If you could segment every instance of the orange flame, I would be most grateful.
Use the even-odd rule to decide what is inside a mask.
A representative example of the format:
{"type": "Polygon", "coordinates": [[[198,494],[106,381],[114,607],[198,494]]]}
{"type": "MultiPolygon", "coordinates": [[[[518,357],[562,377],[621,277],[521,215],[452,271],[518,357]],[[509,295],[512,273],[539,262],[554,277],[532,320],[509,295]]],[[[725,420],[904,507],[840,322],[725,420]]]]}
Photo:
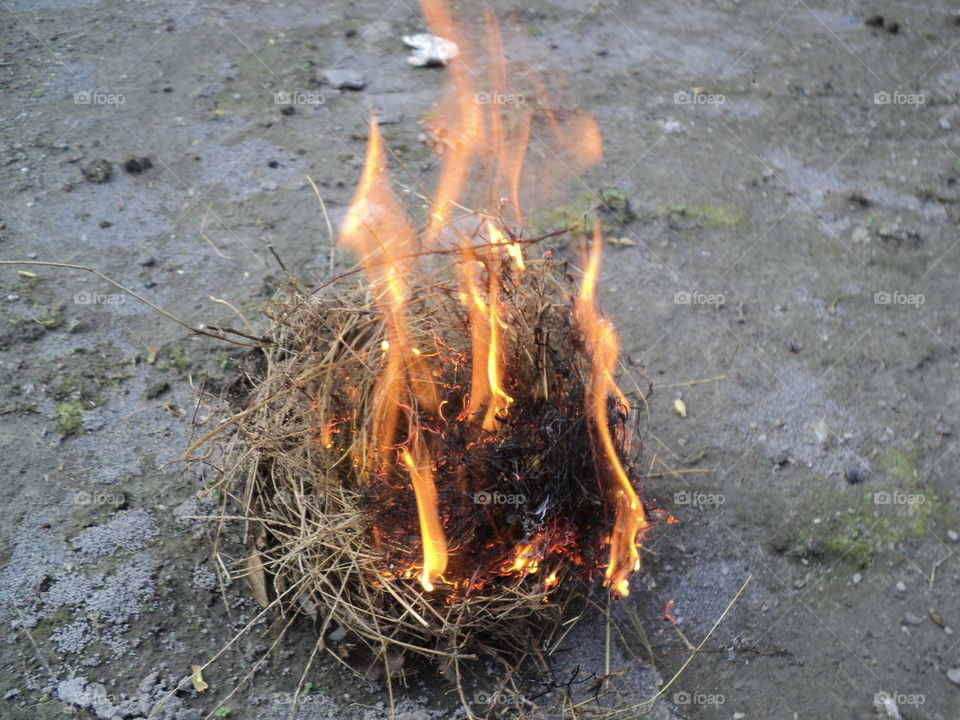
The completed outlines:
{"type": "MultiPolygon", "coordinates": [[[[529,78],[540,102],[509,94],[502,34],[491,12],[485,10],[486,40],[491,56],[486,66],[472,63],[471,52],[443,0],[420,0],[429,31],[457,43],[461,55],[449,63],[449,88],[430,121],[446,147],[425,230],[419,241],[391,187],[382,140],[375,117],[371,117],[368,148],[360,182],[340,232],[340,242],[357,254],[385,328],[379,372],[369,400],[373,458],[353,457],[355,467],[369,468],[377,478],[401,471],[409,479],[416,500],[422,546],[421,587],[430,592],[448,568],[448,549],[434,476],[440,453],[435,435],[421,427],[421,417],[443,418],[439,372],[431,369],[432,358],[419,350],[408,312],[409,289],[417,254],[452,239],[461,260],[456,266],[461,300],[469,317],[471,378],[459,419],[495,433],[515,400],[506,390],[510,347],[507,281],[525,269],[519,231],[509,231],[503,212],[509,206],[517,229],[523,226],[520,192],[553,193],[565,174],[527,167],[527,146],[535,141],[544,149],[535,155],[575,175],[601,160],[603,148],[597,123],[589,114],[552,110],[545,84],[536,76],[529,78]],[[457,228],[453,215],[468,187],[479,187],[482,195],[471,203],[486,220],[488,245],[477,245],[457,228]],[[533,124],[534,109],[546,122],[533,124]]],[[[592,350],[591,373],[586,396],[589,429],[600,479],[616,510],[606,577],[614,591],[627,595],[627,577],[639,564],[637,539],[648,523],[641,504],[618,457],[606,410],[611,395],[623,411],[630,407],[614,381],[618,350],[616,332],[595,308],[595,295],[601,240],[597,229],[583,286],[575,305],[575,317],[592,350]]],[[[534,573],[542,566],[544,550],[523,542],[512,562],[514,572],[534,573]]],[[[331,446],[335,425],[326,423],[321,434],[324,445],[331,446]]],[[[556,570],[544,581],[547,588],[557,581],[556,570]]]]}
{"type": "Polygon", "coordinates": [[[605,573],[608,583],[619,595],[626,596],[629,592],[628,576],[640,567],[640,558],[637,546],[640,534],[649,525],[644,509],[617,454],[616,447],[610,431],[607,405],[609,396],[615,396],[617,405],[626,413],[630,408],[627,400],[616,384],[614,377],[618,356],[618,339],[615,329],[597,310],[595,298],[602,245],[602,238],[599,223],[595,223],[593,240],[588,262],[575,308],[577,321],[592,351],[591,375],[586,394],[588,424],[597,457],[598,469],[612,486],[607,490],[615,500],[616,510],[614,526],[610,542],[610,559],[605,573]]]}
{"type": "Polygon", "coordinates": [[[417,501],[418,514],[423,544],[423,566],[421,581],[423,588],[428,592],[434,589],[433,582],[439,579],[447,566],[447,548],[437,508],[437,492],[433,481],[429,458],[418,444],[413,445],[415,456],[405,448],[401,448],[401,458],[410,475],[417,501]]]}
{"type": "Polygon", "coordinates": [[[426,590],[432,590],[431,580],[444,571],[446,564],[446,544],[438,514],[436,491],[430,471],[429,451],[425,449],[422,434],[410,409],[409,395],[416,399],[418,407],[426,411],[434,411],[438,408],[437,390],[428,368],[418,349],[412,346],[406,310],[407,288],[415,246],[414,236],[403,209],[392,192],[381,138],[376,120],[373,116],[370,123],[370,137],[362,177],[341,230],[340,242],[358,253],[378,307],[384,319],[387,338],[382,346],[385,356],[384,367],[372,392],[372,417],[375,447],[384,463],[391,463],[391,448],[400,442],[401,414],[406,414],[405,442],[415,449],[413,457],[405,447],[401,449],[401,456],[410,473],[419,512],[424,553],[424,571],[422,583],[426,590]]]}
{"type": "Polygon", "coordinates": [[[483,298],[476,273],[478,264],[474,247],[466,242],[461,245],[462,262],[459,270],[462,283],[466,286],[466,291],[462,293],[462,299],[467,306],[470,317],[473,364],[470,399],[461,419],[472,419],[477,417],[486,405],[482,428],[490,433],[497,429],[497,420],[504,416],[514,400],[503,387],[502,331],[506,326],[501,308],[499,273],[501,262],[497,251],[503,246],[519,272],[525,267],[521,248],[518,243],[508,242],[502,232],[493,223],[488,221],[487,227],[492,249],[486,256],[488,277],[487,300],[483,298]]]}

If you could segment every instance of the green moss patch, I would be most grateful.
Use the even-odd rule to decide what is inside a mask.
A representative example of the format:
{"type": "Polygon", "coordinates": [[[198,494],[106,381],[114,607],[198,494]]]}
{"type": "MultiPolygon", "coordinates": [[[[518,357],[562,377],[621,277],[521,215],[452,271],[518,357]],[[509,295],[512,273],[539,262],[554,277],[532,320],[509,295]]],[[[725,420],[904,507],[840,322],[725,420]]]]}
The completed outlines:
{"type": "Polygon", "coordinates": [[[788,530],[780,541],[780,549],[793,558],[832,565],[838,563],[865,567],[878,560],[891,558],[897,545],[912,538],[918,538],[948,522],[950,513],[944,502],[932,492],[914,489],[887,487],[853,494],[831,490],[818,493],[803,515],[788,522],[788,530]]]}

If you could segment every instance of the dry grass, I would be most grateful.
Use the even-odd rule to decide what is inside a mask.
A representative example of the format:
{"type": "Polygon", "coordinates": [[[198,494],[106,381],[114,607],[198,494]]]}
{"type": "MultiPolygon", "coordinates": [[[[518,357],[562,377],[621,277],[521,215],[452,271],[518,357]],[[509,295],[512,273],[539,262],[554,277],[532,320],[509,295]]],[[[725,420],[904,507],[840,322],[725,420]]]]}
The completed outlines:
{"type": "MultiPolygon", "coordinates": [[[[372,442],[371,397],[382,364],[385,327],[369,287],[346,279],[309,293],[294,287],[268,304],[269,333],[244,374],[229,386],[222,399],[222,422],[187,451],[194,461],[210,462],[212,447],[221,453],[220,476],[212,488],[221,500],[220,523],[242,523],[248,554],[235,562],[230,574],[247,578],[255,598],[289,627],[292,617],[305,614],[317,624],[319,649],[369,679],[402,675],[414,657],[437,664],[462,691],[461,663],[466,659],[510,657],[513,669],[531,658],[544,667],[544,656],[570,631],[601,579],[613,517],[598,485],[582,404],[591,359],[573,318],[574,279],[565,264],[540,259],[519,275],[498,264],[507,316],[506,367],[514,402],[496,434],[479,433],[475,421],[455,419],[466,402],[462,387],[469,387],[469,321],[451,278],[435,257],[425,257],[407,303],[413,345],[423,348],[448,401],[447,412],[433,418],[415,409],[417,420],[431,439],[435,481],[451,552],[444,583],[427,593],[414,573],[421,551],[414,494],[403,472],[384,470],[372,442]],[[521,507],[477,504],[474,492],[498,492],[524,497],[521,507]],[[520,544],[532,542],[537,572],[518,571],[512,564],[520,544]],[[325,640],[332,631],[343,640],[329,646],[325,640]]],[[[617,438],[628,437],[627,418],[611,402],[609,416],[617,438]]]]}

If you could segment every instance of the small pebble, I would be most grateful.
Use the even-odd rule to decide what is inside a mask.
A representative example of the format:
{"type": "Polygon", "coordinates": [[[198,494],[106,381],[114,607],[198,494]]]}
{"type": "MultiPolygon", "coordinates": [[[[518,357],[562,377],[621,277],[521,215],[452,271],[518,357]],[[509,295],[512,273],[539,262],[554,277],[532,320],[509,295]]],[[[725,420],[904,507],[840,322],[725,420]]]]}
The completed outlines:
{"type": "Polygon", "coordinates": [[[950,530],[947,532],[947,536],[951,541],[955,542],[960,540],[960,535],[956,531],[950,530]]]}
{"type": "Polygon", "coordinates": [[[151,267],[156,264],[156,260],[151,254],[147,253],[142,253],[137,259],[137,263],[141,266],[147,267],[151,267]]]}
{"type": "Polygon", "coordinates": [[[904,615],[904,619],[907,624],[914,625],[918,625],[924,622],[922,618],[910,612],[906,612],[904,615]]]}
{"type": "Polygon", "coordinates": [[[358,72],[350,70],[327,69],[319,72],[319,79],[335,89],[349,90],[358,91],[363,90],[366,85],[366,81],[362,75],[358,72]]]}
{"type": "Polygon", "coordinates": [[[151,384],[147,389],[143,397],[148,400],[156,398],[169,390],[170,386],[169,382],[162,380],[151,384]]]}
{"type": "Polygon", "coordinates": [[[898,581],[895,586],[897,591],[902,593],[906,592],[907,588],[905,584],[901,581],[898,581]]]}
{"type": "Polygon", "coordinates": [[[960,668],[952,668],[946,672],[947,678],[953,683],[960,686],[960,668]]]}
{"type": "Polygon", "coordinates": [[[845,466],[844,471],[845,478],[849,484],[853,484],[854,485],[863,483],[865,479],[864,469],[859,464],[851,463],[845,466]]]}
{"type": "Polygon", "coordinates": [[[105,183],[109,181],[112,175],[112,166],[105,160],[99,159],[91,162],[81,168],[82,175],[87,182],[98,183],[105,183]]]}
{"type": "Polygon", "coordinates": [[[140,174],[152,167],[152,161],[149,157],[143,156],[142,157],[128,156],[123,163],[123,167],[126,172],[130,174],[140,174]]]}
{"type": "Polygon", "coordinates": [[[862,580],[862,575],[859,573],[854,573],[851,579],[853,584],[855,585],[859,584],[862,580]]]}

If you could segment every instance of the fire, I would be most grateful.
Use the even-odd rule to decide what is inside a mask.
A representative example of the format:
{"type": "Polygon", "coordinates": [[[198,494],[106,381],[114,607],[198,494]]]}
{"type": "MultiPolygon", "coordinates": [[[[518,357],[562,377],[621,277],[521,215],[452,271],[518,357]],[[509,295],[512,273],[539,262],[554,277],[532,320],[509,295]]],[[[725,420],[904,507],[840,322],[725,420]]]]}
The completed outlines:
{"type": "MultiPolygon", "coordinates": [[[[463,576],[444,578],[460,546],[457,537],[448,545],[444,492],[438,492],[437,478],[444,475],[444,437],[454,422],[464,426],[470,443],[494,441],[511,420],[520,380],[511,375],[511,359],[530,348],[517,348],[512,324],[511,289],[527,269],[521,241],[524,218],[521,195],[552,192],[567,172],[579,173],[602,159],[602,144],[596,122],[587,114],[553,111],[545,85],[535,77],[532,82],[542,101],[538,140],[548,151],[538,155],[558,161],[550,173],[527,167],[527,147],[533,138],[534,103],[505,104],[481,101],[484,96],[501,96],[509,91],[502,36],[493,15],[486,11],[486,43],[493,55],[482,71],[472,64],[470,51],[444,2],[421,0],[430,32],[458,43],[462,54],[448,65],[450,88],[430,120],[445,149],[424,232],[417,235],[392,189],[381,134],[375,117],[371,117],[368,145],[361,178],[340,233],[340,243],[358,255],[386,335],[369,361],[379,367],[366,411],[372,439],[367,456],[353,459],[370,480],[409,491],[416,502],[421,548],[419,582],[428,593],[440,583],[455,587],[472,585],[463,576]],[[469,350],[453,347],[411,309],[413,280],[421,270],[418,257],[435,250],[454,253],[459,302],[465,310],[469,350]],[[468,203],[484,221],[486,242],[480,242],[453,217],[468,203]],[[444,376],[444,368],[469,367],[469,383],[444,376]]],[[[629,574],[640,566],[637,544],[648,523],[641,503],[617,454],[627,439],[611,434],[607,403],[613,397],[617,412],[628,413],[631,406],[614,381],[618,352],[617,334],[595,307],[595,293],[602,241],[597,233],[573,315],[592,356],[584,409],[599,482],[615,514],[606,573],[607,582],[618,594],[627,595],[629,574]]],[[[506,575],[538,574],[555,548],[541,536],[514,538],[512,557],[499,567],[506,575]]],[[[337,423],[327,420],[320,436],[325,447],[332,446],[337,423]]],[[[556,568],[542,581],[545,591],[560,582],[556,568]]],[[[459,468],[461,492],[469,490],[466,470],[459,468]]],[[[415,568],[406,567],[390,576],[411,577],[415,568]]]]}
{"type": "Polygon", "coordinates": [[[424,412],[438,409],[437,389],[419,350],[412,346],[406,309],[407,291],[415,240],[403,209],[392,192],[379,130],[374,116],[370,123],[370,138],[361,180],[340,233],[340,241],[358,253],[385,324],[387,339],[383,342],[384,366],[373,390],[372,407],[375,447],[383,461],[390,465],[392,448],[399,442],[401,430],[405,438],[401,443],[401,457],[411,479],[417,503],[424,554],[422,584],[425,590],[433,590],[432,582],[445,570],[447,559],[446,542],[439,516],[436,490],[430,470],[429,452],[411,405],[412,398],[424,412]]]}
{"type": "Polygon", "coordinates": [[[612,487],[609,491],[616,504],[615,522],[610,541],[610,557],[606,572],[607,583],[620,595],[625,596],[629,593],[628,576],[640,567],[640,557],[637,547],[641,533],[649,525],[644,509],[617,454],[609,423],[608,412],[608,401],[611,396],[615,398],[616,410],[625,414],[631,410],[627,400],[614,381],[618,352],[618,337],[613,327],[596,309],[595,297],[602,245],[601,229],[598,222],[594,227],[594,234],[588,262],[575,308],[575,315],[592,351],[591,377],[587,390],[588,426],[598,459],[598,472],[612,487]]]}
{"type": "Polygon", "coordinates": [[[421,585],[428,592],[433,590],[433,581],[437,580],[447,568],[447,549],[437,509],[437,493],[432,477],[429,457],[421,455],[416,461],[407,448],[401,448],[401,457],[410,474],[416,496],[423,547],[423,568],[421,576],[421,585]]]}

